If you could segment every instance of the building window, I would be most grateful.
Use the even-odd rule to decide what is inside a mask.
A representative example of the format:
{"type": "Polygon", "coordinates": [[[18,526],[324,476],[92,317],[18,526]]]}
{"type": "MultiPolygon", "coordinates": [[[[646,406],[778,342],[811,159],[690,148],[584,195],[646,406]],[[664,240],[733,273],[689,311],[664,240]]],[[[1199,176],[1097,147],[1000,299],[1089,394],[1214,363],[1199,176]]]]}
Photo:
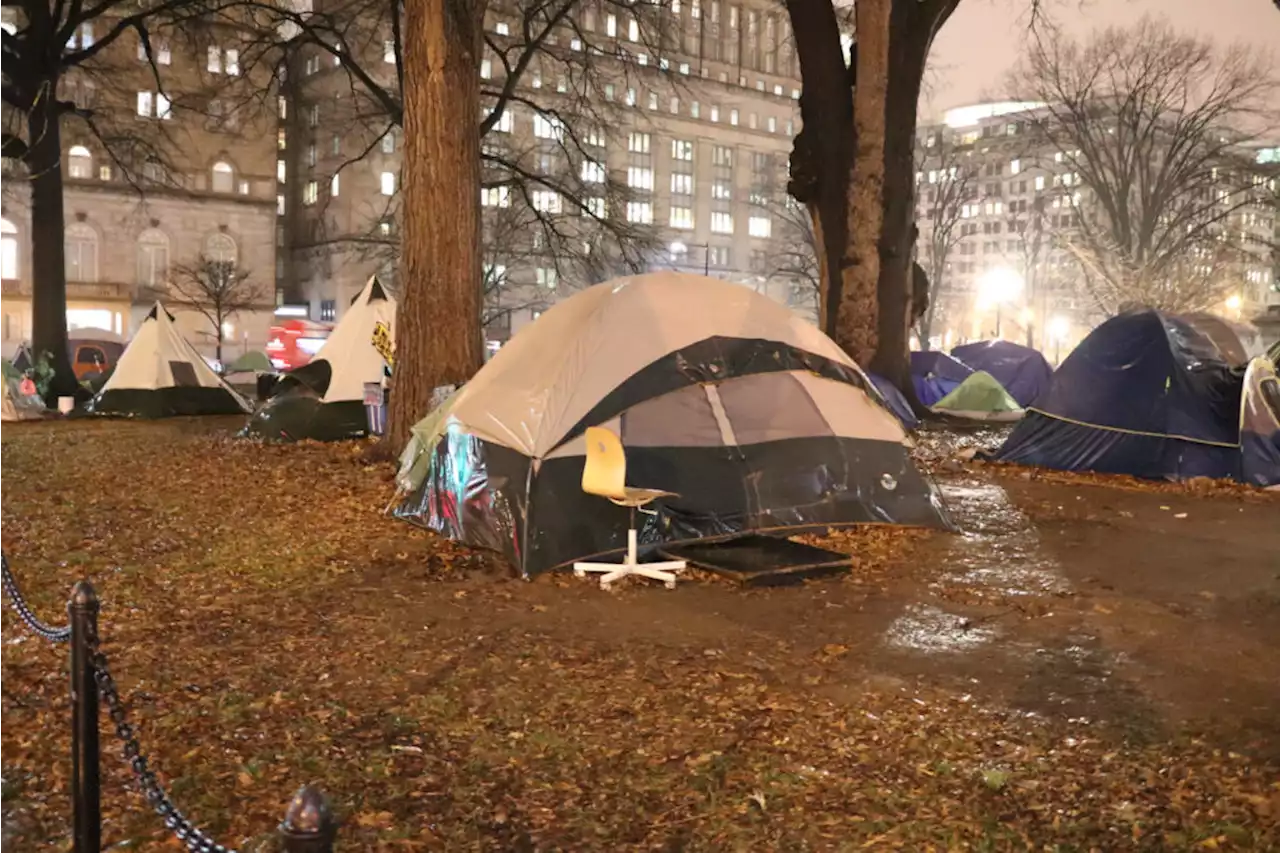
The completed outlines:
{"type": "Polygon", "coordinates": [[[671,178],[671,190],[672,194],[676,194],[689,195],[693,193],[693,175],[686,173],[672,173],[671,178]]]}
{"type": "Polygon", "coordinates": [[[393,172],[385,171],[380,174],[380,191],[383,196],[392,196],[395,192],[396,182],[395,175],[393,172]]]}
{"type": "Polygon", "coordinates": [[[286,161],[282,159],[277,159],[277,179],[278,183],[282,184],[286,183],[287,169],[286,161]]]}
{"type": "Polygon", "coordinates": [[[587,213],[596,218],[602,219],[606,218],[607,212],[607,204],[604,197],[589,197],[584,200],[584,207],[587,213]]]}
{"type": "Polygon", "coordinates": [[[591,160],[584,160],[582,164],[582,181],[589,183],[605,183],[605,169],[602,163],[591,160]]]}
{"type": "Polygon", "coordinates": [[[644,224],[651,224],[653,220],[653,205],[648,202],[627,202],[627,218],[629,222],[644,224]]]}
{"type": "Polygon", "coordinates": [[[648,168],[633,166],[628,167],[628,186],[634,189],[639,189],[652,191],[653,187],[653,170],[648,168]]]}
{"type": "Polygon", "coordinates": [[[719,105],[712,105],[710,111],[709,120],[714,123],[719,121],[719,105]]]}
{"type": "Polygon", "coordinates": [[[384,40],[383,45],[383,62],[389,64],[394,64],[396,60],[395,44],[393,40],[384,40]]]}
{"type": "Polygon", "coordinates": [[[86,147],[77,145],[70,148],[68,155],[68,173],[71,178],[84,179],[90,178],[92,174],[92,155],[86,147]]]}
{"type": "Polygon", "coordinates": [[[631,132],[628,138],[628,152],[647,154],[650,153],[650,136],[648,133],[636,132],[631,132]]]}
{"type": "Polygon", "coordinates": [[[75,223],[66,227],[65,234],[65,270],[67,282],[97,282],[97,261],[98,239],[96,231],[91,227],[83,223],[75,223]]]}
{"type": "Polygon", "coordinates": [[[336,319],[336,300],[331,299],[321,300],[319,313],[321,322],[334,322],[336,319]]]}
{"type": "Polygon", "coordinates": [[[167,120],[171,118],[171,103],[168,97],[163,94],[146,91],[137,92],[136,109],[137,115],[141,117],[153,117],[167,120]]]}
{"type": "Polygon", "coordinates": [[[1018,175],[1021,171],[1021,160],[1016,158],[1010,161],[1010,175],[1018,175]]]}
{"type": "Polygon", "coordinates": [[[729,121],[732,126],[738,126],[739,122],[739,112],[736,108],[730,110],[730,114],[729,121]]]}
{"type": "Polygon", "coordinates": [[[17,236],[18,232],[16,227],[7,219],[0,219],[0,278],[7,280],[17,279],[19,275],[19,248],[17,236]]]}
{"type": "Polygon", "coordinates": [[[559,193],[551,190],[536,190],[531,193],[532,204],[536,211],[552,214],[558,214],[562,212],[562,200],[559,193]]]}
{"type": "Polygon", "coordinates": [[[314,104],[309,107],[307,119],[309,127],[317,127],[319,123],[319,117],[320,113],[318,104],[314,104]]]}
{"type": "Polygon", "coordinates": [[[771,235],[771,220],[766,216],[751,216],[749,219],[749,226],[748,231],[750,236],[758,238],[769,238],[771,235]]]}
{"type": "Polygon", "coordinates": [[[229,193],[233,192],[235,184],[234,177],[234,171],[231,165],[223,161],[215,162],[212,168],[212,189],[214,192],[229,193]]]}
{"type": "Polygon", "coordinates": [[[720,179],[715,179],[712,185],[712,198],[723,201],[732,199],[732,186],[729,181],[720,179]]]}
{"type": "Polygon", "coordinates": [[[539,267],[535,271],[535,277],[538,285],[550,289],[555,289],[558,283],[558,276],[555,268],[539,267]]]}
{"type": "Polygon", "coordinates": [[[207,49],[207,70],[211,73],[222,73],[222,53],[220,48],[214,45],[210,45],[207,49]]]}
{"type": "Polygon", "coordinates": [[[712,160],[714,166],[723,166],[728,167],[732,166],[732,149],[724,146],[714,146],[712,160]]]}
{"type": "Polygon", "coordinates": [[[494,30],[496,34],[505,36],[509,35],[509,26],[507,22],[503,21],[499,21],[495,23],[494,30]]]}
{"type": "Polygon", "coordinates": [[[510,207],[510,192],[509,187],[504,186],[485,188],[481,190],[481,204],[485,207],[491,207],[506,208],[510,207]]]}
{"type": "Polygon", "coordinates": [[[331,178],[330,195],[334,198],[338,197],[340,193],[340,175],[335,173],[331,178]]]}
{"type": "Polygon", "coordinates": [[[480,75],[482,79],[490,79],[492,76],[492,60],[485,58],[481,60],[480,71],[480,75]]]}
{"type": "Polygon", "coordinates": [[[694,153],[693,142],[688,140],[672,139],[671,148],[672,159],[682,161],[692,161],[694,157],[694,153]]]}
{"type": "Polygon", "coordinates": [[[168,280],[169,264],[169,241],[164,232],[154,229],[148,229],[139,236],[137,250],[137,281],[139,285],[155,288],[163,287],[168,280]]]}
{"type": "Polygon", "coordinates": [[[730,213],[719,211],[711,212],[710,229],[713,233],[732,234],[734,229],[733,217],[730,213]]]}
{"type": "Polygon", "coordinates": [[[302,200],[304,205],[312,205],[316,203],[318,199],[318,182],[315,180],[310,180],[305,186],[302,200]]]}
{"type": "Polygon", "coordinates": [[[606,17],[606,34],[611,37],[616,37],[617,33],[617,19],[615,14],[608,14],[606,17]]]}
{"type": "Polygon", "coordinates": [[[276,207],[278,216],[283,216],[286,212],[286,200],[284,194],[278,194],[276,198],[276,207]]]}
{"type": "Polygon", "coordinates": [[[769,133],[777,133],[777,120],[775,116],[769,116],[767,119],[767,129],[769,133]]]}
{"type": "Polygon", "coordinates": [[[533,130],[535,137],[546,139],[551,139],[560,140],[563,135],[563,126],[559,119],[553,117],[549,118],[539,113],[535,113],[533,119],[533,130]]]}
{"type": "Polygon", "coordinates": [[[692,208],[686,207],[677,207],[674,206],[670,208],[669,226],[673,228],[684,229],[692,229],[694,226],[694,216],[692,208]]]}
{"type": "Polygon", "coordinates": [[[393,154],[395,151],[395,138],[394,131],[389,129],[382,137],[380,142],[382,154],[393,154]]]}
{"type": "Polygon", "coordinates": [[[207,259],[219,263],[236,264],[238,256],[238,250],[234,239],[225,233],[216,233],[211,235],[205,240],[204,254],[207,259]]]}
{"type": "Polygon", "coordinates": [[[101,181],[110,181],[112,178],[112,170],[110,166],[106,165],[99,166],[98,176],[101,181]]]}

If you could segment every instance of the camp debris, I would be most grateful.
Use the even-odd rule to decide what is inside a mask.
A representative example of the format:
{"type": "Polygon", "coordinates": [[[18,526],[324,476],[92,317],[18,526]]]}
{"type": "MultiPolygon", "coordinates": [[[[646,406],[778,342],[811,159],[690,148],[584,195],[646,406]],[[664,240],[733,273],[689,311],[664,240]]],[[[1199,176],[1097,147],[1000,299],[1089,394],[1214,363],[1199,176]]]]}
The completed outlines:
{"type": "Polygon", "coordinates": [[[984,371],[976,371],[930,408],[936,413],[965,420],[985,422],[1009,422],[1023,419],[1025,412],[998,381],[990,374],[984,371]]]}
{"type": "Polygon", "coordinates": [[[973,373],[973,369],[942,351],[928,350],[930,351],[913,351],[910,355],[910,367],[915,391],[918,399],[924,406],[932,406],[956,388],[973,373]]]}
{"type": "Polygon", "coordinates": [[[2,420],[7,422],[42,418],[45,414],[46,408],[43,402],[35,392],[34,385],[30,380],[20,376],[6,364],[6,368],[1,375],[3,383],[3,397],[0,401],[2,420]],[[11,381],[11,376],[17,377],[11,381]]]}
{"type": "Polygon", "coordinates": [[[1042,354],[1033,348],[1002,340],[990,340],[956,346],[950,351],[953,357],[974,370],[987,372],[999,382],[1020,407],[1029,406],[1048,386],[1052,376],[1052,368],[1042,354]]]}
{"type": "Polygon", "coordinates": [[[621,437],[626,451],[628,485],[677,492],[638,518],[642,548],[858,523],[947,526],[939,495],[911,461],[902,424],[867,392],[869,380],[828,337],[780,304],[737,284],[688,274],[660,272],[601,283],[558,303],[504,346],[474,378],[417,426],[402,456],[396,516],[458,540],[499,551],[525,576],[622,552],[627,545],[628,511],[581,491],[587,426],[603,426],[621,437]]]}
{"type": "Polygon", "coordinates": [[[395,300],[388,294],[375,276],[370,278],[312,360],[282,377],[272,390],[270,398],[256,411],[241,435],[288,441],[308,439],[326,441],[360,438],[368,434],[368,418],[364,403],[364,383],[386,383],[386,365],[383,352],[375,341],[375,332],[383,326],[387,352],[394,344],[395,300]]]}
{"type": "Polygon", "coordinates": [[[247,413],[252,409],[246,400],[223,381],[178,330],[173,317],[157,301],[121,356],[109,379],[86,406],[86,411],[99,415],[148,418],[247,413]]]}
{"type": "Polygon", "coordinates": [[[1060,469],[1125,474],[1152,479],[1241,478],[1240,425],[1243,373],[1222,359],[1221,347],[1184,318],[1151,310],[1138,310],[1110,318],[1089,334],[1057,369],[1048,388],[994,456],[999,460],[1060,469]]]}

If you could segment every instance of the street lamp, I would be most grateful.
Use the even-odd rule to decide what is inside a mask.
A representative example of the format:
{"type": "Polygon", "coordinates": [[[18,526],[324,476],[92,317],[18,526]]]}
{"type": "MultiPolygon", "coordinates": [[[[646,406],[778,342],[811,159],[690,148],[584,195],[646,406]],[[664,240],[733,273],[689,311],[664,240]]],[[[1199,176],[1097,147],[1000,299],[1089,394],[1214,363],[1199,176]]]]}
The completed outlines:
{"type": "Polygon", "coordinates": [[[1240,312],[1243,304],[1242,297],[1238,294],[1231,294],[1225,301],[1226,308],[1230,311],[1235,319],[1239,319],[1240,312]]]}
{"type": "Polygon", "coordinates": [[[1003,305],[1015,299],[1021,292],[1024,286],[1024,280],[1020,274],[1008,267],[995,267],[984,272],[978,281],[980,303],[987,305],[994,305],[996,310],[996,339],[1001,337],[1001,310],[1003,305]]]}
{"type": "Polygon", "coordinates": [[[1049,321],[1048,326],[1049,334],[1054,343],[1054,359],[1055,365],[1060,364],[1060,349],[1063,342],[1069,333],[1070,325],[1068,319],[1060,315],[1052,317],[1049,321]]]}

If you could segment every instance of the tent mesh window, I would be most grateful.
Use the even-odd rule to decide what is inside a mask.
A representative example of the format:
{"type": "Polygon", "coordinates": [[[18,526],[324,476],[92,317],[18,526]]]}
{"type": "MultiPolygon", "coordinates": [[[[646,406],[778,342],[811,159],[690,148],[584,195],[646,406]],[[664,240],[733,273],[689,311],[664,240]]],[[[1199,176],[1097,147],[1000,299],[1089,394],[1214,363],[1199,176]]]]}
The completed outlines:
{"type": "Polygon", "coordinates": [[[200,387],[200,383],[196,376],[194,365],[187,362],[170,361],[169,365],[171,372],[174,386],[179,387],[200,387]]]}

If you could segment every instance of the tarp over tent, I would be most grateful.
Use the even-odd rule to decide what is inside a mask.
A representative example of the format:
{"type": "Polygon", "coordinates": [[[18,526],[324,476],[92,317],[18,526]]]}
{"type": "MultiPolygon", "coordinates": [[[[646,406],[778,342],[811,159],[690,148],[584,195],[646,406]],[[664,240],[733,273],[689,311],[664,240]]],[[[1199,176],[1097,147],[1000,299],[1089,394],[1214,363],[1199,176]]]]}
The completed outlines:
{"type": "Polygon", "coordinates": [[[906,430],[913,430],[919,427],[919,421],[901,391],[888,380],[874,373],[867,373],[868,377],[888,408],[899,420],[906,430]]]}
{"type": "Polygon", "coordinates": [[[1280,383],[1275,365],[1268,358],[1258,357],[1251,361],[1245,374],[1241,410],[1240,435],[1243,480],[1248,483],[1264,487],[1280,486],[1280,383]]]}
{"type": "Polygon", "coordinates": [[[1043,394],[995,455],[999,460],[1053,468],[1126,474],[1153,479],[1180,479],[1198,476],[1239,478],[1240,474],[1239,428],[1242,376],[1219,357],[1216,344],[1178,316],[1147,310],[1124,313],[1106,321],[1089,334],[1057,369],[1047,392],[1043,394]]]}
{"type": "Polygon", "coordinates": [[[420,424],[402,457],[398,516],[456,539],[502,552],[525,576],[626,549],[628,510],[581,491],[587,426],[604,426],[620,436],[627,451],[628,485],[669,490],[680,495],[655,504],[656,514],[639,514],[642,546],[866,522],[946,526],[938,493],[913,465],[901,423],[866,392],[869,380],[829,338],[783,305],[739,285],[694,275],[664,272],[614,280],[589,288],[554,306],[501,349],[476,376],[420,424]]]}
{"type": "Polygon", "coordinates": [[[934,412],[968,420],[988,422],[1006,422],[1020,420],[1025,414],[1024,410],[995,378],[985,371],[977,371],[970,376],[943,398],[931,407],[934,412]]]}
{"type": "Polygon", "coordinates": [[[1052,376],[1052,368],[1042,354],[1035,349],[1003,340],[991,340],[961,345],[951,349],[951,355],[975,371],[985,371],[997,380],[1021,408],[1029,406],[1048,386],[1052,376]]]}
{"type": "Polygon", "coordinates": [[[307,439],[329,441],[364,437],[368,431],[368,420],[363,401],[364,383],[386,382],[386,362],[373,342],[375,329],[380,323],[385,325],[393,342],[396,304],[375,277],[371,277],[312,360],[282,377],[272,390],[271,396],[255,413],[243,431],[243,435],[290,441],[307,439]]]}
{"type": "Polygon", "coordinates": [[[924,406],[932,406],[956,388],[973,373],[972,369],[944,352],[933,350],[911,352],[910,357],[912,378],[918,399],[924,406]]]}
{"type": "Polygon", "coordinates": [[[178,330],[171,315],[157,301],[121,357],[108,381],[85,407],[92,414],[149,418],[244,413],[252,411],[248,402],[223,381],[178,330]]]}
{"type": "Polygon", "coordinates": [[[6,369],[0,373],[0,378],[3,382],[3,391],[0,400],[0,420],[7,422],[32,419],[38,419],[44,416],[46,408],[42,400],[37,395],[23,394],[20,378],[14,381],[10,379],[10,370],[6,369]]]}

